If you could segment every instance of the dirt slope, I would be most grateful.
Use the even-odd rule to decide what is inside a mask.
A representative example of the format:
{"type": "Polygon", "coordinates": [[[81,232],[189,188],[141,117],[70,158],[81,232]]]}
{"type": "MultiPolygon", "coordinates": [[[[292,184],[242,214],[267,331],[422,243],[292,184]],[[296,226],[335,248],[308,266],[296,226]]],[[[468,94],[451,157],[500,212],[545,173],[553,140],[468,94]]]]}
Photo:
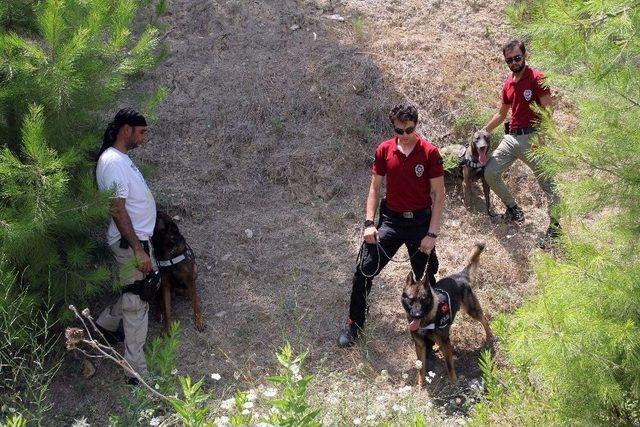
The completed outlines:
{"type": "MultiPolygon", "coordinates": [[[[420,132],[439,146],[456,142],[452,124],[466,113],[470,101],[489,109],[497,105],[499,86],[507,71],[500,57],[499,46],[510,34],[503,20],[506,1],[390,1],[374,0],[316,1],[272,0],[267,2],[231,0],[204,1],[172,0],[162,21],[167,27],[166,41],[173,51],[169,59],[134,89],[143,92],[162,83],[170,91],[151,127],[152,143],[135,153],[136,161],[153,166],[151,188],[172,215],[180,215],[179,225],[199,258],[199,290],[207,323],[206,331],[198,334],[193,327],[189,302],[178,298],[173,309],[183,328],[179,370],[197,378],[217,371],[224,379],[206,383],[218,393],[254,384],[276,368],[275,350],[287,340],[310,353],[309,370],[319,375],[314,391],[318,401],[331,401],[337,389],[349,397],[371,393],[370,380],[382,369],[388,370],[392,387],[414,381],[414,354],[399,301],[400,287],[409,264],[391,264],[375,283],[366,343],[353,349],[339,350],[334,342],[347,313],[350,281],[359,244],[372,155],[378,142],[391,133],[385,114],[397,100],[407,99],[420,106],[420,132]],[[327,18],[336,13],[345,21],[327,18]]],[[[475,287],[489,315],[514,309],[532,289],[533,281],[530,265],[534,237],[542,233],[546,225],[545,203],[530,173],[519,164],[509,174],[508,181],[529,218],[521,229],[501,221],[491,221],[481,213],[481,199],[472,214],[461,207],[460,187],[450,182],[442,235],[437,241],[442,273],[452,272],[461,266],[475,241],[486,241],[487,249],[475,287]]],[[[57,384],[53,425],[83,414],[97,422],[118,409],[122,374],[104,362],[95,378],[85,382],[69,366],[57,384]]],[[[459,373],[468,379],[478,376],[477,360],[482,343],[482,327],[461,315],[453,333],[459,373]]],[[[417,397],[427,403],[429,392],[437,397],[441,388],[431,388],[417,397]]],[[[439,355],[432,370],[441,375],[445,369],[439,355]]],[[[325,422],[346,421],[349,415],[339,414],[325,422]]],[[[159,324],[151,325],[150,336],[158,334],[159,324]]],[[[494,199],[498,212],[504,207],[494,199]]]]}

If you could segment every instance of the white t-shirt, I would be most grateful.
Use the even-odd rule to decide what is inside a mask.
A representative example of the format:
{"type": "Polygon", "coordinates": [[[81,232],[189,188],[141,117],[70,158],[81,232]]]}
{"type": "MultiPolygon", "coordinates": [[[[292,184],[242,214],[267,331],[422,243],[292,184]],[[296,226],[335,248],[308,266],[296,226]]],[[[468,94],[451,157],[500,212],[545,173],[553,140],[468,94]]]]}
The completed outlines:
{"type": "MultiPolygon", "coordinates": [[[[103,191],[115,189],[115,198],[124,198],[126,210],[130,217],[135,233],[140,240],[149,240],[153,234],[156,218],[156,204],[151,192],[146,183],[143,176],[127,155],[112,147],[111,147],[103,152],[98,161],[96,171],[96,177],[99,189],[103,191]]],[[[112,217],[107,233],[107,239],[110,246],[120,240],[121,235],[112,217]]]]}

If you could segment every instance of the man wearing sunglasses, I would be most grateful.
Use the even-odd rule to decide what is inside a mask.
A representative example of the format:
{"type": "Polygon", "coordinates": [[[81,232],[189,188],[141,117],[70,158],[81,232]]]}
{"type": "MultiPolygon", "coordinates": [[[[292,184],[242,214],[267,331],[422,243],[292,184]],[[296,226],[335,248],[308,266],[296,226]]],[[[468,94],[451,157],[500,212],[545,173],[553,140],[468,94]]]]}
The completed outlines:
{"type": "Polygon", "coordinates": [[[438,236],[445,197],[443,161],[436,147],[417,134],[418,112],[413,105],[402,103],[392,109],[389,116],[394,128],[395,136],[379,145],[376,151],[366,208],[364,239],[353,278],[349,317],[338,338],[338,346],[343,347],[352,346],[364,324],[368,306],[367,300],[372,284],[372,279],[381,271],[402,245],[406,245],[414,276],[419,280],[425,273],[433,286],[438,267],[435,245],[438,236]],[[380,205],[381,210],[378,224],[374,221],[378,207],[381,185],[386,179],[386,199],[380,205]]]}
{"type": "Polygon", "coordinates": [[[492,154],[485,169],[484,176],[491,188],[506,205],[508,217],[519,224],[525,221],[524,214],[518,205],[501,177],[504,171],[517,159],[523,161],[534,173],[540,186],[546,194],[549,200],[550,225],[541,244],[557,237],[560,231],[559,221],[553,216],[551,209],[558,200],[553,179],[543,172],[539,161],[531,156],[534,143],[541,143],[540,137],[537,133],[537,126],[540,118],[532,108],[533,103],[543,108],[552,108],[551,92],[544,82],[543,73],[526,65],[527,54],[524,43],[519,40],[512,40],[503,46],[503,55],[511,73],[504,83],[501,96],[502,100],[500,109],[486,125],[485,129],[490,132],[505,120],[510,109],[511,115],[508,125],[505,125],[505,135],[497,148],[492,154]]]}

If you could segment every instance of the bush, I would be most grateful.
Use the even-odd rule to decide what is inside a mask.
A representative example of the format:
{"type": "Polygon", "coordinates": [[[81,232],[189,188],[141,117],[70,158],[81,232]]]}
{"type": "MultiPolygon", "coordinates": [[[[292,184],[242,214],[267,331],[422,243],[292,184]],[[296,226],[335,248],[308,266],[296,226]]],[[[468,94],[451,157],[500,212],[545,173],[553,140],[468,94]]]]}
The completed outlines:
{"type": "MultiPolygon", "coordinates": [[[[586,1],[543,0],[519,2],[510,12],[548,76],[551,86],[567,94],[575,106],[579,123],[571,133],[563,132],[546,116],[542,123],[548,145],[537,152],[549,173],[558,174],[564,214],[568,224],[561,245],[563,252],[559,260],[543,255],[536,268],[540,289],[539,295],[518,311],[506,336],[506,345],[513,364],[522,371],[505,384],[508,396],[523,395],[540,405],[535,415],[560,424],[640,425],[640,311],[638,307],[640,270],[638,247],[640,232],[640,145],[631,142],[640,139],[638,84],[640,80],[638,30],[640,26],[640,3],[628,0],[596,2],[586,1]]],[[[522,399],[489,399],[492,411],[484,411],[484,419],[507,419],[520,411],[522,399]]],[[[519,423],[528,422],[525,414],[519,423]]]]}

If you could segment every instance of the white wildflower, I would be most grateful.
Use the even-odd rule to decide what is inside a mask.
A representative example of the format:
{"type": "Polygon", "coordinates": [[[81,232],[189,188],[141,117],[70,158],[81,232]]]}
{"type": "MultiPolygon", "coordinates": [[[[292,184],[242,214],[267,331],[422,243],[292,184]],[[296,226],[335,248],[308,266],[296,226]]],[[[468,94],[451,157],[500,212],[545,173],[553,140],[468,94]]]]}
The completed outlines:
{"type": "Polygon", "coordinates": [[[300,381],[302,380],[302,376],[299,374],[295,374],[293,377],[294,381],[300,381]]]}
{"type": "Polygon", "coordinates": [[[421,369],[423,366],[423,364],[421,360],[416,360],[414,364],[415,368],[417,369],[421,369]]]}
{"type": "Polygon", "coordinates": [[[405,386],[397,390],[398,395],[399,394],[402,394],[410,392],[412,389],[413,388],[409,385],[405,385],[405,386]]]}
{"type": "Polygon", "coordinates": [[[248,409],[252,408],[254,406],[254,402],[250,401],[243,403],[243,408],[248,409]]]}
{"type": "Polygon", "coordinates": [[[428,371],[428,373],[429,377],[433,378],[437,375],[432,371],[428,371]]]}
{"type": "Polygon", "coordinates": [[[383,369],[382,371],[381,369],[380,375],[382,376],[386,376],[384,377],[388,376],[388,371],[383,369]]]}
{"type": "MultiPolygon", "coordinates": [[[[74,421],[72,425],[72,427],[89,427],[90,425],[87,421],[86,417],[82,417],[79,419],[74,419],[74,421]]],[[[15,408],[9,408],[10,412],[15,412],[15,408]],[[13,411],[10,410],[13,409],[13,411]]]]}
{"type": "Polygon", "coordinates": [[[252,389],[247,392],[247,396],[246,396],[248,401],[252,402],[256,400],[257,396],[257,394],[255,390],[252,389]]]}
{"type": "Polygon", "coordinates": [[[149,425],[155,427],[155,426],[159,426],[162,420],[162,418],[160,417],[154,417],[149,421],[149,425]]]}
{"type": "Polygon", "coordinates": [[[404,380],[408,379],[408,375],[407,373],[403,373],[402,376],[402,377],[404,380]]]}
{"type": "Polygon", "coordinates": [[[160,386],[157,382],[154,386],[155,389],[158,390],[160,389],[160,386]]]}
{"type": "Polygon", "coordinates": [[[154,410],[152,409],[144,409],[140,414],[141,418],[147,419],[145,418],[150,418],[153,416],[154,410]]]}
{"type": "Polygon", "coordinates": [[[404,413],[406,412],[406,408],[402,405],[394,404],[392,407],[392,409],[396,412],[404,413]]]}
{"type": "Polygon", "coordinates": [[[8,410],[10,413],[15,413],[17,411],[16,408],[12,407],[9,407],[8,410]]]}
{"type": "Polygon", "coordinates": [[[289,370],[291,371],[294,376],[299,374],[300,368],[298,364],[292,364],[291,366],[290,364],[289,370]]]}
{"type": "Polygon", "coordinates": [[[360,418],[356,418],[353,420],[353,424],[355,425],[359,425],[361,424],[361,420],[360,418]]]}
{"type": "Polygon", "coordinates": [[[221,375],[217,373],[212,373],[210,376],[212,380],[219,381],[221,379],[221,375]]]}
{"type": "Polygon", "coordinates": [[[427,376],[426,378],[425,376],[425,381],[430,384],[432,382],[432,378],[431,378],[427,376]]]}
{"type": "Polygon", "coordinates": [[[230,410],[234,408],[235,406],[235,398],[230,398],[221,402],[221,408],[225,410],[230,410]]]}
{"type": "Polygon", "coordinates": [[[242,411],[242,415],[246,415],[250,414],[251,411],[249,409],[245,409],[242,411]]]}
{"type": "Polygon", "coordinates": [[[277,394],[277,389],[275,388],[267,388],[263,393],[264,396],[270,398],[275,397],[277,394]]]}
{"type": "Polygon", "coordinates": [[[225,426],[229,424],[229,417],[225,416],[222,416],[214,419],[214,424],[217,426],[225,426]]]}
{"type": "Polygon", "coordinates": [[[172,368],[171,375],[177,375],[178,372],[176,368],[174,368],[173,370],[172,368]]]}
{"type": "Polygon", "coordinates": [[[269,413],[271,414],[275,414],[279,413],[279,409],[276,407],[274,406],[270,408],[269,413]]]}
{"type": "Polygon", "coordinates": [[[375,414],[371,414],[367,415],[366,419],[367,421],[371,421],[375,420],[376,416],[375,414]]]}
{"type": "Polygon", "coordinates": [[[241,374],[240,372],[236,371],[234,371],[233,375],[234,379],[238,380],[240,378],[241,374]]]}

